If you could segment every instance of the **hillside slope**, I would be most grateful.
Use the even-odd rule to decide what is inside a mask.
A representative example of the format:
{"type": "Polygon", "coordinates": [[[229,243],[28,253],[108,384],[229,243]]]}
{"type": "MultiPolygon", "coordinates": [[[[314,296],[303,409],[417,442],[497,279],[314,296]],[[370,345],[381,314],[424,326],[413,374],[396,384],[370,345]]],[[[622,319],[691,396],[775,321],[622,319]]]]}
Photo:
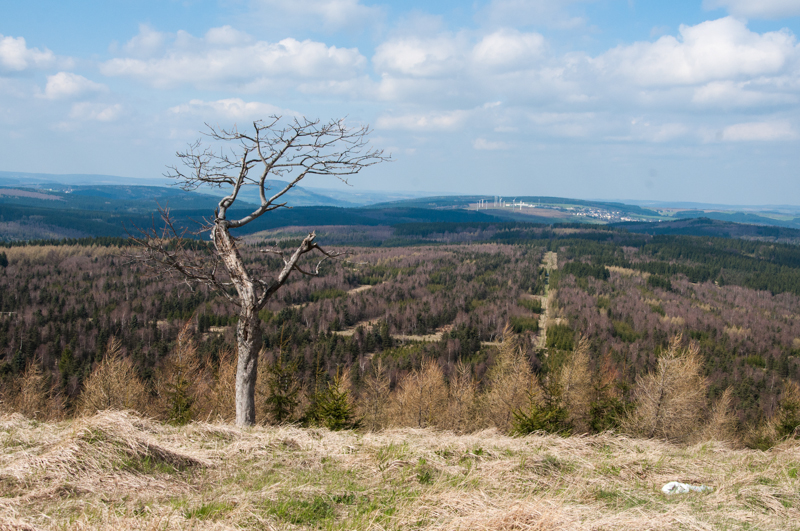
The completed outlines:
{"type": "Polygon", "coordinates": [[[247,430],[220,423],[194,423],[178,429],[122,412],[106,412],[59,424],[33,422],[19,415],[0,416],[0,529],[425,529],[548,530],[607,529],[800,529],[800,443],[789,441],[767,452],[731,449],[714,442],[684,448],[653,441],[604,434],[588,437],[531,436],[513,439],[490,431],[461,436],[427,430],[400,429],[376,433],[339,432],[291,427],[257,427],[247,430]],[[672,480],[714,486],[714,492],[666,496],[659,489],[672,480]]]}

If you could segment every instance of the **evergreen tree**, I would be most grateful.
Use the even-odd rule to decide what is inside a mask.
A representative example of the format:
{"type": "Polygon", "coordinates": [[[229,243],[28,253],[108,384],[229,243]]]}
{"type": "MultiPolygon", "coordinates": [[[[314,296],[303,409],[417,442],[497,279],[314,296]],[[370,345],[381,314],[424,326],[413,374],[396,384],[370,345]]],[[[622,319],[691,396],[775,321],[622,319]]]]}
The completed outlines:
{"type": "Polygon", "coordinates": [[[778,437],[782,438],[800,435],[800,394],[800,385],[792,381],[787,381],[784,387],[783,394],[779,404],[779,408],[773,420],[778,437]]]}
{"type": "Polygon", "coordinates": [[[320,400],[318,410],[321,423],[329,429],[335,431],[350,429],[354,429],[360,426],[362,420],[356,418],[354,408],[351,401],[349,390],[347,387],[348,377],[348,371],[346,370],[342,373],[337,372],[335,379],[328,386],[320,400]]]}
{"type": "Polygon", "coordinates": [[[58,364],[58,368],[61,374],[61,384],[64,388],[67,386],[69,379],[73,372],[74,368],[74,357],[71,349],[68,345],[61,354],[58,364]]]}
{"type": "Polygon", "coordinates": [[[556,433],[567,436],[571,433],[572,428],[568,421],[569,413],[561,404],[559,393],[551,391],[543,394],[541,402],[537,396],[530,394],[528,410],[517,410],[513,412],[514,418],[512,422],[512,433],[516,435],[524,435],[539,431],[550,433],[556,433]]]}
{"type": "Polygon", "coordinates": [[[265,403],[267,413],[274,424],[282,424],[292,419],[299,401],[300,384],[298,378],[298,364],[296,360],[288,363],[284,360],[283,347],[277,353],[275,361],[267,366],[267,380],[268,394],[265,403]]]}

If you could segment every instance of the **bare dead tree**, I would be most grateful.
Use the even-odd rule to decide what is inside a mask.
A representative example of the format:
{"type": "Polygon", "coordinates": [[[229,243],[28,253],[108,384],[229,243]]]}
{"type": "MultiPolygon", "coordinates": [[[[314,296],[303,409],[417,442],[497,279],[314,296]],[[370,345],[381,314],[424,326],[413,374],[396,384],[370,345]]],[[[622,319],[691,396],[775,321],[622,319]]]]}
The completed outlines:
{"type": "Polygon", "coordinates": [[[256,121],[248,132],[222,129],[207,125],[206,136],[214,143],[229,146],[219,152],[197,141],[177,155],[182,165],[171,167],[167,175],[186,191],[209,186],[230,191],[220,201],[212,219],[207,220],[196,233],[209,232],[215,250],[197,250],[196,242],[187,239],[185,230],[177,227],[167,208],[161,210],[164,228],[141,230],[134,238],[144,251],[136,257],[161,273],[181,278],[190,285],[203,284],[216,291],[238,307],[237,344],[238,353],[235,398],[237,425],[252,425],[255,421],[255,390],[258,356],[262,341],[259,312],[294,271],[316,277],[324,260],[338,257],[339,253],[326,251],[315,242],[315,232],[310,233],[292,253],[270,248],[261,251],[282,258],[283,266],[273,274],[264,275],[255,267],[247,268],[231,231],[243,227],[268,212],[288,207],[285,195],[308,175],[334,176],[343,181],[367,167],[389,159],[382,151],[371,148],[368,143],[369,126],[349,128],[342,120],[327,122],[297,118],[287,121],[273,115],[268,121],[256,121]],[[245,186],[259,190],[260,205],[242,217],[228,215],[245,186]],[[315,266],[303,266],[300,259],[310,253],[317,253],[320,257],[315,266]],[[287,183],[274,191],[270,189],[270,179],[282,179],[287,183]]]}

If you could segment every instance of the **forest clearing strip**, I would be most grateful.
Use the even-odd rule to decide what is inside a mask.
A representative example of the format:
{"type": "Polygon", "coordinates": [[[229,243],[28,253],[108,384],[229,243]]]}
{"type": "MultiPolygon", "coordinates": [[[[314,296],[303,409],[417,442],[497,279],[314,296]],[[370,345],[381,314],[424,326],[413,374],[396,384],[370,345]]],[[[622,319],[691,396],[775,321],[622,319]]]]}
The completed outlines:
{"type": "Polygon", "coordinates": [[[352,295],[358,293],[368,290],[374,287],[374,285],[366,284],[365,285],[361,285],[355,288],[353,288],[347,291],[347,295],[352,295]]]}
{"type": "MultiPolygon", "coordinates": [[[[364,285],[360,285],[354,288],[349,289],[346,293],[348,297],[349,296],[366,291],[375,287],[375,285],[366,284],[364,285]]],[[[310,302],[305,302],[301,303],[292,304],[290,307],[294,309],[299,309],[307,306],[310,302]]]]}
{"type": "Polygon", "coordinates": [[[650,272],[641,271],[633,269],[616,266],[605,266],[611,272],[615,272],[622,275],[631,276],[639,276],[646,279],[650,276],[650,272]]]}
{"type": "MultiPolygon", "coordinates": [[[[539,320],[539,333],[537,341],[537,349],[544,349],[546,346],[546,337],[547,325],[549,317],[549,280],[544,289],[545,295],[539,297],[542,309],[539,320]]],[[[549,276],[550,272],[558,268],[557,252],[546,252],[542,260],[542,265],[547,271],[549,276]]]]}

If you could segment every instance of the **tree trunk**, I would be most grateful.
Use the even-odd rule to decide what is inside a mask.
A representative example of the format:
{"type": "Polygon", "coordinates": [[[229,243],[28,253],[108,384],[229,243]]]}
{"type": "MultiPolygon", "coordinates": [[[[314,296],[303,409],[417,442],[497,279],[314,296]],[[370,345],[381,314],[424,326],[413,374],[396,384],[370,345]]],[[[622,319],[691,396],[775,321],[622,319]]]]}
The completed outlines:
{"type": "Polygon", "coordinates": [[[257,374],[258,355],[262,344],[262,336],[260,326],[260,319],[257,312],[257,299],[253,282],[246,269],[240,254],[224,220],[219,220],[212,233],[212,238],[219,254],[230,274],[231,279],[238,292],[240,304],[239,321],[237,327],[237,366],[235,395],[236,421],[237,426],[252,426],[255,422],[255,389],[257,374]]]}
{"type": "Polygon", "coordinates": [[[256,312],[252,308],[243,306],[241,310],[237,327],[237,336],[238,358],[236,378],[235,400],[236,412],[236,425],[241,426],[252,426],[255,422],[255,389],[257,373],[258,357],[262,342],[262,335],[260,327],[260,320],[256,312]]]}

